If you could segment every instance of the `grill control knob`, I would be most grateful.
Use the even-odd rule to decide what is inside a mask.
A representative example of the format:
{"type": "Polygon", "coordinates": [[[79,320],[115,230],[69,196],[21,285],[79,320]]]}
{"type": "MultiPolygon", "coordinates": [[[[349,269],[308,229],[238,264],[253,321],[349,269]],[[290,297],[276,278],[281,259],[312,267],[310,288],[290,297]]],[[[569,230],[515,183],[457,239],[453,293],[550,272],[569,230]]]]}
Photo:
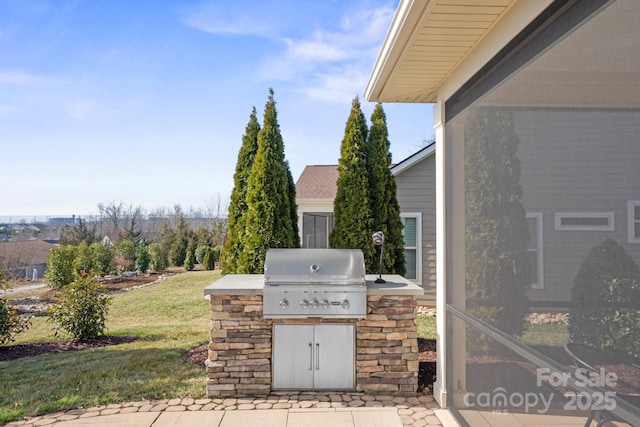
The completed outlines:
{"type": "Polygon", "coordinates": [[[341,302],[341,307],[344,309],[348,309],[350,307],[350,303],[349,300],[346,299],[341,302]]]}
{"type": "Polygon", "coordinates": [[[321,307],[324,309],[328,309],[330,305],[330,303],[327,299],[323,299],[320,303],[321,307]]]}
{"type": "Polygon", "coordinates": [[[288,308],[289,304],[289,301],[286,299],[282,299],[279,304],[280,306],[283,310],[288,308]]]}
{"type": "Polygon", "coordinates": [[[310,304],[311,308],[316,309],[318,308],[319,304],[318,300],[317,299],[313,299],[310,304]]]}
{"type": "Polygon", "coordinates": [[[307,299],[303,299],[300,303],[301,308],[305,309],[309,307],[309,301],[307,299]]]}

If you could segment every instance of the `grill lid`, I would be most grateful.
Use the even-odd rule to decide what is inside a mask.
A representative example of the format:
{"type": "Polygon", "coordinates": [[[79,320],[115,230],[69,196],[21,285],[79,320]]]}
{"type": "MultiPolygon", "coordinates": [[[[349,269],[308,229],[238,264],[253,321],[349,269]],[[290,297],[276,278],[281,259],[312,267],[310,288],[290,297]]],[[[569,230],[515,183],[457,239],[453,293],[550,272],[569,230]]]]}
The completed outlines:
{"type": "Polygon", "coordinates": [[[286,284],[315,284],[338,285],[366,285],[364,258],[362,251],[358,249],[268,249],[266,256],[264,270],[265,284],[277,285],[286,284]]]}

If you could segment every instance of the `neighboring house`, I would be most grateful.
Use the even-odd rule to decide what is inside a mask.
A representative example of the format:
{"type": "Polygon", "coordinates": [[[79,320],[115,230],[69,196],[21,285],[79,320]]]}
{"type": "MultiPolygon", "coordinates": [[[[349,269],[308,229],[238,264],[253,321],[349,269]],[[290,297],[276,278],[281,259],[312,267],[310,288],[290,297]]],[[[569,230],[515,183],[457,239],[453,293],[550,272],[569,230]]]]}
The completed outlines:
{"type": "Polygon", "coordinates": [[[46,264],[49,256],[49,252],[55,245],[39,240],[20,240],[18,241],[10,241],[0,242],[0,258],[8,274],[15,278],[24,278],[32,280],[43,278],[46,268],[46,264]]]}
{"type": "Polygon", "coordinates": [[[311,165],[305,167],[296,184],[296,201],[298,208],[298,225],[301,235],[301,247],[306,248],[329,248],[329,234],[333,228],[333,205],[337,190],[338,165],[311,165]]]}
{"type": "MultiPolygon", "coordinates": [[[[637,0],[401,0],[364,91],[368,102],[433,103],[434,107],[437,243],[437,378],[433,397],[463,425],[583,425],[593,405],[567,405],[565,396],[594,397],[598,392],[590,383],[552,382],[548,378],[576,378],[563,344],[568,337],[566,327],[556,326],[564,335],[555,335],[550,328],[539,329],[536,339],[518,333],[508,324],[490,321],[488,314],[511,311],[520,302],[509,292],[495,294],[495,283],[519,285],[491,275],[473,276],[476,272],[507,267],[499,262],[521,253],[524,242],[529,264],[529,276],[509,274],[530,287],[527,303],[532,310],[548,304],[584,307],[584,300],[572,297],[571,288],[582,264],[593,248],[605,240],[615,241],[640,265],[640,15],[637,0]],[[529,239],[519,233],[509,235],[500,232],[517,226],[506,221],[526,212],[529,239]],[[533,395],[550,400],[547,408],[523,406],[524,397],[533,395]],[[507,168],[520,181],[500,180],[507,168]],[[500,204],[522,189],[521,196],[500,204]],[[481,255],[481,242],[486,241],[487,251],[481,255]],[[484,141],[481,156],[478,141],[484,141]]],[[[597,327],[612,329],[611,319],[638,315],[637,301],[604,300],[607,291],[602,289],[602,302],[587,307],[598,320],[606,308],[610,316],[597,327]]],[[[639,403],[616,394],[605,410],[629,425],[640,425],[639,403]]],[[[611,335],[638,337],[640,325],[631,323],[611,335]]],[[[603,272],[615,269],[617,260],[590,266],[603,272]]],[[[627,290],[632,284],[611,280],[610,289],[627,290]]],[[[624,355],[619,346],[607,349],[609,359],[624,355]]],[[[573,323],[572,328],[584,328],[587,323],[573,323]]]]}
{"type": "MultiPolygon", "coordinates": [[[[435,286],[436,282],[435,261],[435,145],[431,144],[391,167],[397,186],[397,196],[404,228],[405,256],[407,271],[405,276],[423,287],[426,295],[419,302],[428,305],[435,305],[435,286]]],[[[309,248],[329,248],[328,238],[333,226],[333,204],[337,189],[338,169],[337,165],[312,165],[305,167],[296,184],[296,198],[302,247],[309,248]]]]}

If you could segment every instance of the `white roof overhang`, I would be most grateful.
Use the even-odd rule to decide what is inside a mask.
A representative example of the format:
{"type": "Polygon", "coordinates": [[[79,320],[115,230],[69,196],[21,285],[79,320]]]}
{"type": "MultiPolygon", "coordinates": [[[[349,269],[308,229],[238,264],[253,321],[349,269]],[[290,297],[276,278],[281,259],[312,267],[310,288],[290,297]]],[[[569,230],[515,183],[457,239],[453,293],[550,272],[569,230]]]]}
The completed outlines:
{"type": "Polygon", "coordinates": [[[394,16],[365,90],[365,96],[368,101],[428,103],[434,102],[454,92],[550,4],[551,0],[464,0],[401,0],[394,16]]]}

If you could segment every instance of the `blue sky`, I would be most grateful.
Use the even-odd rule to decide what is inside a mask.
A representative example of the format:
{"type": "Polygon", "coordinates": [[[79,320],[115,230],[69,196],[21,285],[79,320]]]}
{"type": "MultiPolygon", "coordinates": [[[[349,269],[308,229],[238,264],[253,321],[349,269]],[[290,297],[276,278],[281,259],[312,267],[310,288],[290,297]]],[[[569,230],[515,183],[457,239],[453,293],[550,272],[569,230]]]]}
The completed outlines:
{"type": "MultiPolygon", "coordinates": [[[[0,0],[0,134],[2,150],[0,172],[0,216],[71,215],[97,214],[97,203],[120,202],[150,210],[161,206],[206,207],[219,195],[225,200],[231,192],[237,152],[253,105],[261,122],[270,87],[274,89],[286,157],[296,180],[307,164],[336,164],[352,99],[358,95],[368,120],[375,105],[363,99],[364,89],[398,1],[177,1],[82,0],[72,1],[0,0]]],[[[422,140],[432,136],[432,107],[424,104],[385,104],[393,158],[398,162],[418,149],[422,140]]]]}

